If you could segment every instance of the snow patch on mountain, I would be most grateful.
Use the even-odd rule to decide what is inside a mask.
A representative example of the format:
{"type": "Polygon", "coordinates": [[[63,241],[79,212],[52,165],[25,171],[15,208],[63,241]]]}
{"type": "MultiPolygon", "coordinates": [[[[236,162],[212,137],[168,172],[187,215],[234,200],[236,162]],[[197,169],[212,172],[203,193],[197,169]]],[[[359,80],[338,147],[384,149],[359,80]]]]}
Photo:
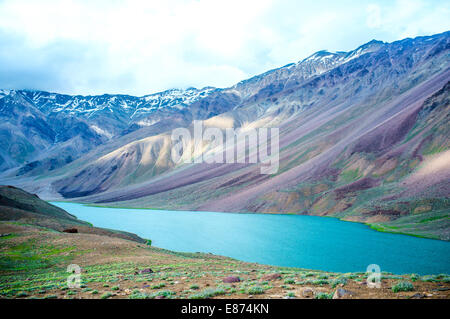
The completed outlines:
{"type": "Polygon", "coordinates": [[[112,138],[113,136],[113,134],[101,128],[96,125],[90,125],[90,128],[98,134],[101,135],[106,136],[108,138],[112,138]]]}
{"type": "Polygon", "coordinates": [[[42,113],[47,114],[62,113],[68,115],[75,116],[79,115],[85,118],[91,118],[104,112],[116,114],[120,117],[124,117],[133,120],[146,116],[160,109],[169,108],[183,109],[200,99],[206,97],[217,89],[212,87],[208,87],[201,89],[191,88],[185,89],[173,89],[153,94],[137,97],[125,95],[111,95],[87,96],[59,94],[41,91],[23,90],[0,90],[0,98],[17,94],[22,96],[34,104],[42,113]]]}

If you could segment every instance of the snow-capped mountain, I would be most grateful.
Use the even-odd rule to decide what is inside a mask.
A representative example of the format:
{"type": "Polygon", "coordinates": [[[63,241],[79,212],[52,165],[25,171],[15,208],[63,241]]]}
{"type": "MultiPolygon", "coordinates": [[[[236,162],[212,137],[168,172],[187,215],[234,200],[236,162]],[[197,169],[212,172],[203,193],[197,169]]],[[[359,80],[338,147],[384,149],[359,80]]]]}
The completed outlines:
{"type": "MultiPolygon", "coordinates": [[[[385,43],[374,40],[350,52],[336,52],[320,51],[301,61],[289,64],[283,67],[266,72],[262,74],[240,82],[229,89],[219,89],[212,87],[207,87],[200,89],[193,88],[181,89],[172,89],[140,97],[118,94],[108,94],[93,96],[70,95],[31,90],[0,90],[0,99],[13,94],[21,95],[31,103],[41,112],[45,115],[55,116],[56,114],[61,115],[73,116],[94,121],[105,116],[120,119],[119,131],[134,123],[152,123],[145,118],[159,111],[180,111],[200,100],[205,99],[213,93],[233,92],[239,96],[242,102],[261,90],[277,86],[276,90],[280,90],[323,73],[360,56],[380,49],[385,43]]],[[[106,135],[114,135],[118,132],[109,132],[100,126],[100,131],[107,132],[106,135]]]]}
{"type": "Polygon", "coordinates": [[[174,89],[139,97],[124,95],[73,96],[69,95],[29,90],[0,90],[0,135],[4,146],[0,153],[0,167],[4,169],[24,164],[28,164],[22,172],[26,172],[39,166],[44,162],[52,162],[43,165],[48,168],[54,168],[67,163],[93,148],[117,136],[130,133],[144,126],[150,126],[176,114],[184,114],[187,107],[199,100],[207,97],[218,89],[208,87],[203,89],[189,88],[184,90],[180,89],[174,89]],[[42,157],[49,157],[45,161],[42,157]]]}
{"type": "MultiPolygon", "coordinates": [[[[394,221],[399,218],[418,217],[430,207],[447,209],[448,205],[450,172],[448,164],[449,149],[450,32],[387,43],[372,41],[350,52],[320,51],[300,61],[256,76],[225,89],[214,88],[174,90],[138,97],[124,95],[72,96],[44,92],[0,90],[0,174],[3,183],[13,183],[39,194],[49,192],[53,195],[95,203],[118,203],[125,206],[156,207],[175,209],[239,212],[295,212],[318,215],[338,215],[361,221],[394,221]],[[226,165],[205,163],[179,166],[171,160],[170,133],[176,127],[191,128],[192,120],[203,119],[207,125],[225,127],[279,127],[280,136],[279,170],[277,174],[263,177],[257,164],[226,165]]],[[[433,236],[448,239],[448,233],[441,232],[442,227],[435,225],[433,236]]]]}
{"type": "MultiPolygon", "coordinates": [[[[78,95],[74,96],[40,91],[31,91],[25,90],[16,92],[29,98],[38,109],[45,114],[56,113],[60,113],[79,116],[86,118],[95,117],[97,113],[107,112],[114,113],[116,112],[132,120],[138,119],[165,108],[174,108],[181,109],[210,94],[215,88],[210,87],[202,89],[190,88],[184,90],[180,89],[173,89],[140,97],[125,95],[115,95],[107,94],[95,96],[82,96],[78,95]]],[[[4,95],[13,91],[4,91],[4,95]]]]}
{"type": "MultiPolygon", "coordinates": [[[[188,126],[195,119],[206,119],[233,111],[234,125],[254,121],[271,111],[280,123],[318,104],[318,99],[333,104],[337,96],[355,100],[363,90],[370,92],[382,87],[400,74],[410,71],[419,62],[448,49],[448,33],[438,35],[387,43],[375,40],[365,44],[350,52],[338,52],[320,51],[298,62],[274,69],[240,82],[230,88],[220,89],[210,87],[202,88],[174,89],[139,97],[116,94],[108,94],[93,96],[70,95],[28,90],[0,90],[0,133],[2,145],[0,152],[0,166],[2,170],[25,165],[21,172],[38,172],[37,167],[41,166],[44,171],[62,166],[101,145],[119,147],[135,139],[148,137],[170,131],[173,127],[188,126]],[[354,82],[348,82],[347,76],[354,76],[358,72],[354,82]],[[279,97],[285,102],[279,104],[279,97]],[[322,86],[318,86],[319,79],[322,86]]],[[[398,85],[394,82],[388,90],[395,91],[398,85]]],[[[416,70],[418,79],[422,71],[416,70]]]]}
{"type": "MultiPolygon", "coordinates": [[[[377,51],[383,48],[387,44],[381,41],[372,40],[354,50],[347,52],[330,52],[325,50],[319,51],[308,57],[295,63],[292,63],[276,69],[270,70],[264,73],[238,83],[232,88],[240,92],[242,98],[249,98],[257,94],[265,93],[272,94],[299,84],[313,77],[317,76],[335,68],[363,55],[377,51]]],[[[258,98],[256,95],[254,98],[258,98]]]]}

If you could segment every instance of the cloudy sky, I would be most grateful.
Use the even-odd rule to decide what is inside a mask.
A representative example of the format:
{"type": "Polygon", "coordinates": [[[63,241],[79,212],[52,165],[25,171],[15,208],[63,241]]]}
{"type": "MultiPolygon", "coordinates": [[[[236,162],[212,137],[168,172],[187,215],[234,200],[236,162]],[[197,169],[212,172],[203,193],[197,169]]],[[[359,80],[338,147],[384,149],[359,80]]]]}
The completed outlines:
{"type": "Polygon", "coordinates": [[[239,0],[197,0],[143,1],[97,0],[84,1],[16,0],[0,0],[0,88],[11,89],[27,88],[74,94],[92,94],[115,93],[142,95],[176,87],[182,88],[211,86],[224,87],[276,67],[300,60],[319,50],[348,51],[373,39],[389,42],[404,38],[438,33],[450,30],[450,1],[433,0],[339,1],[259,0],[255,1],[239,0]]]}

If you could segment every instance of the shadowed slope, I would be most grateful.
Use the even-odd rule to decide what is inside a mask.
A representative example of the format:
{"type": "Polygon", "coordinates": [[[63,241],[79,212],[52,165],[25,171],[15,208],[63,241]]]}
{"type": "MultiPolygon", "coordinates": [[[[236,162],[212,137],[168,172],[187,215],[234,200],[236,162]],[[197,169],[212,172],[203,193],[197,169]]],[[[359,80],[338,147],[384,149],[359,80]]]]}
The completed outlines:
{"type": "Polygon", "coordinates": [[[68,213],[64,210],[48,203],[42,200],[36,195],[28,193],[18,188],[11,186],[0,186],[0,221],[13,221],[17,224],[24,225],[31,225],[60,232],[66,229],[75,227],[78,233],[93,234],[119,238],[130,240],[141,243],[146,243],[146,241],[138,236],[130,233],[93,227],[89,223],[79,220],[74,216],[68,213]]]}

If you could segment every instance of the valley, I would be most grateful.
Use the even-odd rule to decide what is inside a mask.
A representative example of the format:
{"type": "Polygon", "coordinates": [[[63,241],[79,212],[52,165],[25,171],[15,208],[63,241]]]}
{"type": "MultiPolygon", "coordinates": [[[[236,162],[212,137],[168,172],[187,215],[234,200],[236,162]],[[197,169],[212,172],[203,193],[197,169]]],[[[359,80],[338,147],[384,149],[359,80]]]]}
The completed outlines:
{"type": "Polygon", "coordinates": [[[331,272],[290,267],[280,267],[239,261],[231,258],[205,253],[183,253],[154,247],[137,235],[110,229],[99,228],[76,218],[67,212],[40,199],[34,195],[13,187],[0,187],[0,298],[15,299],[204,299],[212,298],[245,299],[374,299],[449,299],[450,279],[447,274],[396,274],[385,271],[379,273],[379,288],[368,287],[372,274],[364,272],[331,272]],[[79,286],[73,286],[71,279],[74,274],[69,265],[80,267],[79,286]],[[66,227],[73,230],[68,232],[66,227]]]}
{"type": "MultiPolygon", "coordinates": [[[[1,138],[0,159],[0,184],[19,186],[48,200],[62,200],[114,207],[151,208],[178,210],[254,213],[274,213],[337,217],[344,220],[366,223],[378,230],[446,240],[450,239],[449,203],[450,157],[449,107],[450,73],[450,34],[446,32],[432,36],[410,38],[390,43],[371,41],[350,52],[334,52],[321,51],[303,60],[259,75],[228,88],[213,88],[174,90],[138,97],[121,95],[71,96],[37,91],[3,90],[0,95],[1,138]],[[217,163],[174,163],[171,159],[171,131],[180,127],[193,130],[193,121],[202,121],[204,126],[245,132],[249,128],[275,127],[280,129],[279,171],[270,175],[260,174],[260,163],[223,164],[217,163]]],[[[201,148],[186,153],[198,157],[211,151],[212,145],[205,142],[201,148]]]]}
{"type": "Polygon", "coordinates": [[[52,204],[69,212],[81,220],[87,221],[94,225],[108,229],[118,229],[139,235],[142,238],[151,238],[152,244],[157,247],[180,252],[199,252],[230,257],[243,261],[285,267],[297,267],[337,272],[364,272],[370,264],[377,264],[382,271],[400,274],[415,273],[419,275],[426,275],[448,273],[450,264],[443,256],[450,255],[450,242],[427,239],[375,231],[363,224],[341,221],[335,218],[327,218],[315,216],[276,214],[246,214],[188,211],[178,211],[112,208],[106,208],[69,203],[56,202],[52,204]]]}
{"type": "MultiPolygon", "coordinates": [[[[0,0],[0,301],[15,313],[39,306],[34,313],[66,314],[68,307],[55,312],[54,303],[97,303],[93,308],[105,317],[103,306],[117,315],[114,303],[122,310],[129,306],[132,314],[140,304],[147,316],[214,318],[286,317],[303,315],[309,303],[313,312],[330,311],[330,315],[366,312],[377,307],[383,314],[395,315],[386,305],[396,306],[400,317],[439,304],[446,307],[450,298],[450,19],[450,1],[394,0],[353,1],[245,0],[92,1],[80,0],[56,1],[0,0]],[[330,299],[356,299],[341,302],[330,299]]],[[[92,315],[91,311],[77,305],[69,309],[92,315]]]]}

